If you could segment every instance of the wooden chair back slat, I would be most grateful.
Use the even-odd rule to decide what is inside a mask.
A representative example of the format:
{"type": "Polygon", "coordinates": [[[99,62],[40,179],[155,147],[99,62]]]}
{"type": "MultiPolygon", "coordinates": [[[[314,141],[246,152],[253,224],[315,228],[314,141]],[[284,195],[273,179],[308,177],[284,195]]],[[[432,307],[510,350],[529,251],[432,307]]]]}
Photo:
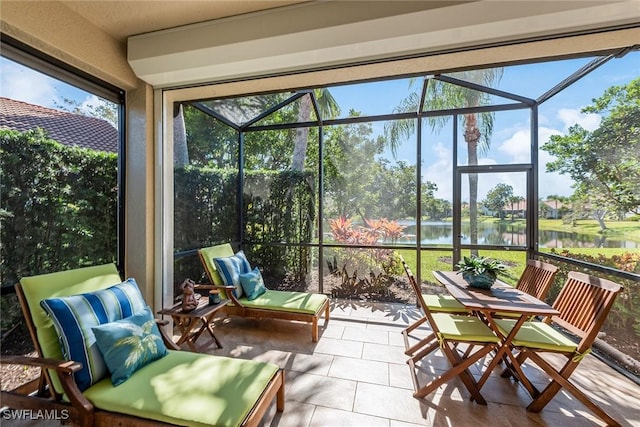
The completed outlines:
{"type": "Polygon", "coordinates": [[[621,286],[611,281],[594,277],[583,273],[575,272],[570,272],[566,282],[553,305],[561,314],[552,317],[551,321],[581,338],[579,349],[583,350],[591,346],[603,324],[612,306],[618,292],[622,290],[621,286]]]}
{"type": "Polygon", "coordinates": [[[559,268],[551,264],[535,260],[528,260],[525,269],[519,279],[516,288],[533,296],[540,300],[544,300],[545,299],[559,268]]]}
{"type": "Polygon", "coordinates": [[[418,284],[410,268],[404,259],[405,258],[400,257],[403,267],[406,273],[410,283],[417,297],[418,303],[434,332],[435,333],[439,332],[437,328],[436,322],[434,322],[432,315],[427,304],[423,297],[421,288],[418,284]]]}

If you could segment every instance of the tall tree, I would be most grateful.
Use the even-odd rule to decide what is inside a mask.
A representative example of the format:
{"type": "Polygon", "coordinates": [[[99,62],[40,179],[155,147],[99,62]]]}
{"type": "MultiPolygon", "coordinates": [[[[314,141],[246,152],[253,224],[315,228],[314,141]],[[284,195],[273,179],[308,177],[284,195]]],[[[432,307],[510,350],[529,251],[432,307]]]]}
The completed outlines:
{"type": "Polygon", "coordinates": [[[183,105],[179,103],[174,103],[173,119],[174,131],[174,167],[183,167],[189,165],[189,156],[187,142],[187,137],[185,125],[183,105]]]}
{"type": "MultiPolygon", "coordinates": [[[[419,105],[419,96],[416,92],[401,101],[400,105],[395,108],[393,112],[406,112],[419,111],[423,108],[430,110],[443,110],[457,108],[471,108],[489,104],[490,98],[489,94],[433,79],[429,79],[427,87],[427,91],[424,106],[419,105]]],[[[467,147],[468,165],[478,165],[478,153],[488,150],[493,129],[493,121],[494,117],[492,113],[482,113],[468,112],[461,115],[464,132],[464,137],[467,147]]],[[[497,84],[501,79],[503,72],[502,67],[453,73],[450,76],[469,82],[491,87],[497,84]]],[[[394,153],[402,140],[410,137],[415,132],[416,120],[393,121],[385,130],[389,138],[390,148],[394,153]]],[[[478,217],[477,204],[478,182],[477,174],[468,174],[469,188],[470,244],[476,244],[478,240],[477,221],[478,217]]],[[[429,117],[428,122],[432,129],[440,131],[451,116],[441,116],[429,117]]]]}
{"type": "MultiPolygon", "coordinates": [[[[307,152],[309,128],[307,127],[296,128],[295,145],[291,165],[291,170],[303,171],[307,152]]],[[[328,89],[324,88],[322,89],[315,89],[313,93],[316,99],[319,111],[323,118],[334,118],[340,115],[340,108],[337,102],[328,89]]],[[[300,99],[298,115],[298,123],[308,122],[311,117],[312,104],[310,95],[305,95],[300,99]]]]}
{"type": "Polygon", "coordinates": [[[487,193],[486,198],[483,202],[483,204],[486,208],[496,212],[501,220],[505,218],[504,207],[512,200],[513,194],[513,187],[507,184],[499,183],[487,193]]]}
{"type": "Polygon", "coordinates": [[[570,176],[574,182],[575,197],[591,203],[592,214],[604,231],[605,227],[604,218],[607,211],[640,213],[640,77],[625,85],[614,86],[607,89],[601,97],[593,100],[593,104],[581,110],[585,113],[609,114],[602,119],[598,128],[591,132],[577,124],[569,128],[568,135],[552,135],[542,148],[554,156],[555,160],[546,165],[547,172],[557,172],[570,176]]]}

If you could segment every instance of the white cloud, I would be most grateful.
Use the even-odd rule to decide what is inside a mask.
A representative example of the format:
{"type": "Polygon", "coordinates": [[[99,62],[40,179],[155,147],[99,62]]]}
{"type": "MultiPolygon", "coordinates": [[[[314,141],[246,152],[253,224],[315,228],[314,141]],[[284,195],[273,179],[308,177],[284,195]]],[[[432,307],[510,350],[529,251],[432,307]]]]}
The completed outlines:
{"type": "Polygon", "coordinates": [[[599,127],[601,118],[598,114],[593,113],[585,114],[578,109],[571,109],[563,108],[558,111],[558,117],[564,125],[565,132],[571,126],[578,124],[588,131],[593,131],[599,127]]]}
{"type": "MultiPolygon", "coordinates": [[[[452,154],[451,149],[446,146],[442,143],[438,142],[430,148],[435,156],[435,160],[423,167],[423,181],[429,181],[435,183],[438,188],[434,195],[437,198],[448,200],[452,200],[453,189],[452,170],[452,154]]],[[[430,158],[428,156],[424,158],[430,158]]]]}
{"type": "Polygon", "coordinates": [[[44,75],[6,60],[3,58],[0,62],[0,69],[2,77],[0,84],[0,96],[33,104],[54,108],[54,101],[57,97],[57,93],[54,85],[54,81],[44,75]]]}
{"type": "MultiPolygon", "coordinates": [[[[573,192],[572,186],[573,182],[568,176],[560,174],[556,172],[551,173],[546,171],[546,164],[556,159],[545,150],[540,149],[538,154],[539,170],[539,196],[545,198],[550,195],[570,196],[573,192]]],[[[539,140],[539,147],[542,147],[549,139],[551,135],[563,134],[563,132],[549,128],[540,127],[538,130],[539,140]]]]}
{"type": "Polygon", "coordinates": [[[531,161],[530,148],[531,143],[530,130],[528,129],[524,129],[516,130],[511,137],[505,140],[498,148],[499,151],[504,153],[510,157],[509,163],[528,163],[531,161]]]}

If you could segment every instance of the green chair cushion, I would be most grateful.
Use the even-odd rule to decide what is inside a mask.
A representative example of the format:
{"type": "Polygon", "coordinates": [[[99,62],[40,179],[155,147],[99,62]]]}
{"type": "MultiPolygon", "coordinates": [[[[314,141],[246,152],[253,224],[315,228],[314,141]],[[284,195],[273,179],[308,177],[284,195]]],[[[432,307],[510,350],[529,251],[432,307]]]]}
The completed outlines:
{"type": "MultiPolygon", "coordinates": [[[[214,285],[219,286],[224,286],[224,282],[217,269],[214,260],[216,258],[233,256],[234,252],[232,246],[228,243],[200,249],[199,252],[214,285]]],[[[225,291],[222,289],[220,293],[222,298],[228,299],[225,291]]]]}
{"type": "Polygon", "coordinates": [[[168,355],[136,371],[127,381],[115,388],[108,377],[88,389],[82,394],[99,409],[180,425],[199,426],[238,426],[257,402],[269,382],[278,371],[278,367],[272,364],[182,351],[169,351],[168,355]]]}
{"type": "Polygon", "coordinates": [[[432,316],[436,326],[443,338],[458,341],[493,343],[498,343],[501,341],[486,324],[476,317],[463,315],[456,315],[445,313],[433,313],[432,316]]]}
{"type": "Polygon", "coordinates": [[[246,307],[251,308],[270,310],[283,311],[296,313],[315,314],[323,305],[327,301],[327,296],[322,294],[287,291],[268,290],[253,300],[249,300],[245,297],[238,300],[246,307]]]}
{"type": "Polygon", "coordinates": [[[432,312],[443,312],[458,313],[467,311],[463,305],[459,302],[452,296],[448,295],[437,295],[423,294],[422,296],[428,308],[432,312]]]}
{"type": "MultiPolygon", "coordinates": [[[[577,349],[577,344],[569,338],[548,324],[543,322],[525,322],[517,333],[512,342],[514,346],[554,351],[566,352],[571,353],[577,349]]],[[[508,319],[494,319],[501,333],[507,335],[515,325],[516,321],[508,319]]]]}
{"type": "MultiPolygon", "coordinates": [[[[62,350],[59,339],[51,319],[40,305],[40,301],[46,299],[81,294],[107,288],[121,282],[122,280],[114,264],[101,265],[28,277],[24,277],[19,281],[31,314],[36,331],[37,338],[42,351],[43,357],[63,360],[62,350]]],[[[55,373],[51,378],[56,392],[62,393],[63,389],[55,373]]]]}

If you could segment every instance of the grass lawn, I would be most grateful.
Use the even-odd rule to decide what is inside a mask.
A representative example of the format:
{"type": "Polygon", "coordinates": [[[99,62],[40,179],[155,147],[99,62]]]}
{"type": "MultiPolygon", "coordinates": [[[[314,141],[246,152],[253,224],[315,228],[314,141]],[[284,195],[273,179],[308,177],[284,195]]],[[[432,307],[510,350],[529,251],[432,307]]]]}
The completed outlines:
{"type": "MultiPolygon", "coordinates": [[[[500,279],[511,284],[515,284],[525,268],[526,262],[526,253],[515,251],[481,250],[478,255],[499,259],[509,267],[505,276],[501,276],[500,279]]],[[[423,250],[421,256],[421,281],[426,282],[437,283],[432,275],[432,271],[437,270],[453,270],[452,259],[452,251],[441,251],[423,250]]],[[[417,262],[416,251],[410,250],[397,250],[404,258],[415,275],[417,275],[417,262]]]]}
{"type": "MultiPolygon", "coordinates": [[[[594,236],[601,236],[600,227],[596,220],[576,220],[575,225],[569,224],[564,224],[562,220],[548,219],[539,219],[538,225],[541,230],[547,230],[569,232],[594,236]]],[[[631,241],[640,242],[640,222],[630,221],[606,221],[605,223],[608,229],[605,231],[605,235],[610,238],[618,238],[631,241]]]]}

